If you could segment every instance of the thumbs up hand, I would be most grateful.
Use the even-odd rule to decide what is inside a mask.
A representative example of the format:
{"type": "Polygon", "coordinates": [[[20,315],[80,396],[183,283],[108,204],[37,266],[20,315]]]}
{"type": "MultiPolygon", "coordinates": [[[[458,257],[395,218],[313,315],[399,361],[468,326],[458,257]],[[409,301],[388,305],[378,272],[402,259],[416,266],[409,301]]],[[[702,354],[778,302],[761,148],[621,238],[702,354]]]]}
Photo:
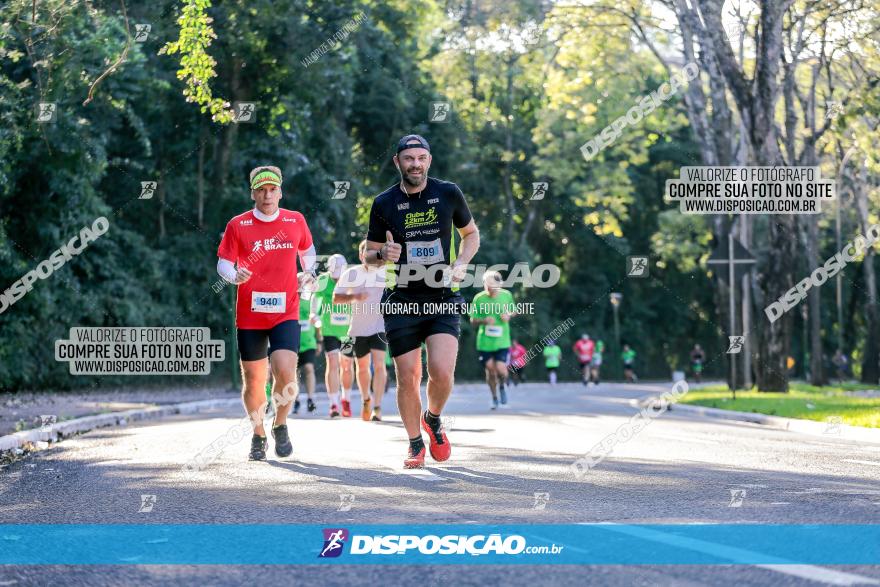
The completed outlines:
{"type": "Polygon", "coordinates": [[[396,264],[400,258],[402,249],[401,245],[394,242],[392,233],[390,231],[386,231],[386,242],[382,248],[382,259],[396,264]]]}

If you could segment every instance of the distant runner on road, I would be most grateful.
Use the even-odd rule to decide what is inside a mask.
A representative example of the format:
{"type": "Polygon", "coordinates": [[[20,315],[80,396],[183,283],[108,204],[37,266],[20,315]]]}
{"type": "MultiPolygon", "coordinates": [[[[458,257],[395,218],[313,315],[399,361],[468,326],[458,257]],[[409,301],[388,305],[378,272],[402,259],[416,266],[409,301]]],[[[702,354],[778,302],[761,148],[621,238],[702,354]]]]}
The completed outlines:
{"type": "Polygon", "coordinates": [[[514,299],[510,292],[501,287],[502,281],[501,275],[496,271],[488,271],[483,275],[484,290],[474,296],[471,305],[471,323],[479,326],[477,331],[476,346],[479,361],[484,368],[486,380],[490,390],[492,401],[490,409],[498,409],[500,395],[500,404],[507,404],[507,395],[505,387],[507,376],[507,362],[510,345],[510,320],[513,315],[514,299]]]}
{"type": "MultiPolygon", "coordinates": [[[[317,409],[314,401],[316,382],[315,365],[317,353],[321,351],[322,341],[319,337],[318,328],[319,320],[316,314],[317,301],[312,292],[304,292],[300,297],[300,312],[299,316],[300,334],[300,344],[298,362],[298,368],[304,379],[307,395],[307,411],[312,414],[317,409]]],[[[300,407],[300,401],[298,396],[294,402],[293,413],[298,414],[300,407]]]]}
{"type": "Polygon", "coordinates": [[[524,359],[527,353],[527,349],[516,339],[513,339],[510,351],[509,364],[510,368],[511,378],[515,385],[527,382],[521,370],[525,367],[525,361],[524,359]]]}
{"type": "Polygon", "coordinates": [[[590,338],[589,334],[583,333],[581,337],[573,346],[573,350],[580,365],[583,385],[587,386],[590,379],[590,370],[595,347],[594,341],[590,338]]]}
{"type": "Polygon", "coordinates": [[[624,344],[621,354],[621,358],[623,363],[623,368],[625,380],[630,383],[637,381],[637,376],[634,370],[634,364],[637,353],[628,344],[624,344]]]}
{"type": "Polygon", "coordinates": [[[596,342],[591,363],[591,385],[598,385],[600,382],[600,372],[603,359],[604,349],[604,342],[600,340],[596,342]]]}
{"type": "Polygon", "coordinates": [[[559,366],[562,353],[561,348],[553,341],[549,341],[549,343],[543,350],[543,354],[545,361],[545,367],[547,371],[550,384],[555,385],[557,381],[557,370],[559,366]]]}
{"type": "Polygon", "coordinates": [[[695,381],[699,383],[701,380],[703,368],[703,363],[705,359],[705,354],[699,344],[696,344],[691,351],[690,355],[692,370],[694,375],[695,381]]]}
{"type": "Polygon", "coordinates": [[[318,277],[315,295],[319,304],[318,314],[321,320],[325,357],[325,383],[329,401],[329,414],[331,418],[351,415],[348,392],[351,388],[353,379],[352,359],[341,354],[343,339],[347,338],[351,317],[351,307],[347,304],[333,304],[333,295],[337,281],[346,267],[346,259],[340,254],[332,254],[327,261],[327,271],[318,277]],[[343,397],[340,403],[340,391],[343,397]]]}
{"type": "Polygon", "coordinates": [[[366,247],[366,239],[359,244],[359,257],[362,264],[349,267],[342,274],[336,286],[333,298],[334,303],[352,303],[352,312],[348,335],[353,340],[353,353],[356,363],[356,378],[362,401],[361,418],[365,421],[381,421],[381,406],[386,384],[385,358],[387,345],[384,330],[384,321],[379,308],[386,280],[386,270],[384,266],[367,265],[365,261],[366,247]],[[370,390],[372,384],[372,395],[370,390]]]}

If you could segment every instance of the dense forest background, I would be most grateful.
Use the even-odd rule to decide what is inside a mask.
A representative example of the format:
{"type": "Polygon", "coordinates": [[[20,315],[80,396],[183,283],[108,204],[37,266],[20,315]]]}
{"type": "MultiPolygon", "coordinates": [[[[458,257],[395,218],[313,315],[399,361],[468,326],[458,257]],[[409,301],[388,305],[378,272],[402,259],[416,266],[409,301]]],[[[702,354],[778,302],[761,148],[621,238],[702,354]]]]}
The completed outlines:
{"type": "MultiPolygon", "coordinates": [[[[707,376],[721,378],[727,373],[726,286],[710,274],[705,263],[719,234],[726,234],[734,219],[682,215],[662,198],[664,182],[686,164],[818,164],[826,177],[846,177],[839,232],[844,244],[877,217],[878,9],[860,1],[741,3],[748,8],[732,16],[716,2],[678,2],[396,1],[163,1],[151,2],[9,0],[0,6],[0,292],[101,215],[111,220],[108,233],[0,315],[0,390],[45,389],[165,382],[168,378],[74,378],[54,357],[54,344],[73,326],[210,326],[214,338],[231,340],[232,288],[214,291],[217,244],[228,218],[251,208],[246,173],[257,164],[276,164],[284,171],[283,206],[306,214],[320,254],[342,253],[354,263],[372,198],[398,179],[390,157],[400,135],[421,133],[432,143],[433,175],[460,184],[482,233],[478,263],[555,263],[561,268],[562,281],[551,289],[512,289],[517,301],[534,302],[535,315],[515,318],[513,332],[528,348],[569,317],[577,324],[559,342],[566,352],[582,331],[606,341],[610,376],[618,369],[611,292],[624,294],[619,310],[620,339],[638,350],[641,376],[664,379],[685,366],[694,342],[707,349],[707,376]],[[691,89],[669,100],[588,163],[579,148],[690,60],[699,61],[702,73],[691,89]],[[650,278],[626,278],[626,256],[650,256],[650,278]],[[253,122],[232,121],[235,102],[255,103],[253,122]],[[447,122],[430,121],[433,101],[452,105],[447,122]],[[54,122],[38,123],[38,103],[57,104],[54,122]],[[547,197],[532,200],[534,182],[548,182],[547,197]],[[351,182],[345,199],[332,199],[339,181],[351,182]],[[142,182],[157,182],[153,197],[141,199],[142,182]],[[771,136],[779,149],[767,155],[766,138],[771,136]]],[[[757,336],[750,352],[759,384],[784,387],[771,368],[781,356],[795,358],[794,376],[824,379],[822,367],[840,344],[852,358],[856,374],[877,382],[876,257],[872,252],[845,269],[839,316],[831,282],[780,322],[781,331],[762,330],[762,299],[809,272],[839,249],[833,208],[819,217],[749,218],[734,226],[759,262],[746,284],[753,323],[738,327],[757,336]]],[[[465,325],[457,377],[479,380],[473,329],[465,325]]],[[[214,367],[210,381],[229,380],[231,363],[214,367]]],[[[561,379],[578,378],[570,356],[563,365],[561,379]]],[[[532,379],[543,375],[538,359],[526,371],[532,379]]]]}

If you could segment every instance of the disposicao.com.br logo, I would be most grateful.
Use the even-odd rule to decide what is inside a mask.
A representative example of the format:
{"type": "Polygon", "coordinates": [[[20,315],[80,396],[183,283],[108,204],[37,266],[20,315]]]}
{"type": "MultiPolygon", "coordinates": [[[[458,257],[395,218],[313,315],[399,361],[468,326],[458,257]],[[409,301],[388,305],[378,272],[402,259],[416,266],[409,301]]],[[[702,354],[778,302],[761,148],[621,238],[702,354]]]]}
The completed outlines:
{"type": "Polygon", "coordinates": [[[351,544],[347,552],[351,555],[469,555],[474,556],[489,555],[560,554],[564,547],[556,544],[536,546],[529,546],[523,536],[515,534],[505,536],[499,533],[468,535],[437,535],[433,534],[421,535],[363,535],[359,534],[349,535],[346,529],[324,529],[324,546],[319,558],[337,557],[342,553],[344,544],[347,540],[351,544]]]}

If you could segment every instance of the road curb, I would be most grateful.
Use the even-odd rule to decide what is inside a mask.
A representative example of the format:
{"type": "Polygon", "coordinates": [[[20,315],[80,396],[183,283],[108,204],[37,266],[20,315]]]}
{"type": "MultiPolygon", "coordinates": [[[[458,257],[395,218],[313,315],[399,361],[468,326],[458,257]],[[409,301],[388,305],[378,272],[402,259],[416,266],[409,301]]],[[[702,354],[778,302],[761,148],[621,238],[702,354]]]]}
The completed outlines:
{"type": "MultiPolygon", "coordinates": [[[[668,405],[668,410],[714,418],[739,421],[758,424],[773,428],[828,438],[835,438],[867,442],[880,443],[880,429],[852,426],[841,423],[835,426],[832,423],[792,418],[698,406],[676,403],[668,405]]],[[[646,407],[660,401],[659,395],[639,400],[630,400],[630,404],[639,408],[646,407]]]]}
{"type": "Polygon", "coordinates": [[[76,434],[103,427],[126,425],[131,421],[155,419],[172,415],[196,413],[208,409],[220,408],[241,405],[241,398],[203,400],[167,405],[142,408],[78,418],[54,423],[34,429],[22,431],[0,437],[0,454],[18,449],[30,443],[36,448],[45,447],[39,443],[54,443],[76,434]]]}

